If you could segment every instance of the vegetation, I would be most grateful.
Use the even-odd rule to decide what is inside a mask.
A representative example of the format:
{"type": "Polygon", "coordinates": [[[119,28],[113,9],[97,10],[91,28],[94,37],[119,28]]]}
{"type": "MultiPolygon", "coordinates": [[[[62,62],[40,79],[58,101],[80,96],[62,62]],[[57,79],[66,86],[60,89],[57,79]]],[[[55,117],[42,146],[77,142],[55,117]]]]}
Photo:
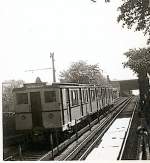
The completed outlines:
{"type": "MultiPolygon", "coordinates": [[[[141,49],[132,49],[125,53],[128,59],[128,61],[124,63],[124,67],[128,67],[134,71],[138,76],[139,85],[140,97],[140,102],[141,108],[144,112],[144,113],[146,120],[147,128],[150,134],[150,92],[149,88],[150,88],[149,84],[150,70],[150,48],[143,48],[141,49]]],[[[147,44],[150,44],[150,0],[122,0],[122,5],[117,9],[121,12],[120,13],[118,17],[118,22],[121,22],[123,27],[125,27],[125,26],[129,29],[134,28],[136,32],[137,31],[143,31],[144,35],[149,37],[147,39],[147,44]]]]}
{"type": "Polygon", "coordinates": [[[141,49],[132,49],[125,53],[126,57],[127,55],[128,61],[122,64],[124,64],[124,67],[128,67],[134,71],[138,76],[139,85],[140,95],[140,101],[141,109],[144,111],[147,122],[150,126],[150,88],[149,82],[150,70],[150,48],[145,48],[141,49]]]}
{"type": "Polygon", "coordinates": [[[120,15],[118,17],[118,22],[122,22],[123,27],[127,26],[127,28],[132,29],[130,28],[134,27],[135,31],[143,31],[145,35],[148,35],[149,37],[147,41],[147,43],[150,43],[150,28],[149,30],[150,22],[150,0],[122,0],[123,2],[123,4],[117,9],[120,11],[120,15]]]}
{"type": "Polygon", "coordinates": [[[60,82],[64,82],[69,83],[67,82],[74,83],[91,84],[101,84],[105,85],[107,84],[107,80],[105,79],[101,73],[101,71],[98,64],[90,65],[88,64],[84,61],[81,61],[77,62],[73,62],[69,68],[68,70],[63,70],[65,71],[60,72],[60,82]]]}
{"type": "Polygon", "coordinates": [[[13,88],[17,88],[23,85],[24,81],[20,80],[14,81],[16,80],[9,80],[2,83],[2,90],[3,88],[2,93],[2,100],[3,112],[12,111],[13,111],[13,106],[12,108],[13,104],[13,96],[12,92],[13,88]]]}

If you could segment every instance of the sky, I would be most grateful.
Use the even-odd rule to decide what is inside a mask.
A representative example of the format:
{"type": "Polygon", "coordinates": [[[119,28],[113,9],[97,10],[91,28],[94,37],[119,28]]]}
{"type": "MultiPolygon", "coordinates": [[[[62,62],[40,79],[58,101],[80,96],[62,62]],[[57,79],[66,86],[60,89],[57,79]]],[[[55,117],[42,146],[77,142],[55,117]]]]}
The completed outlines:
{"type": "Polygon", "coordinates": [[[109,75],[111,80],[117,79],[120,80],[135,78],[137,78],[130,69],[123,69],[122,62],[126,61],[126,57],[122,54],[132,48],[141,48],[146,47],[146,39],[142,32],[135,32],[122,27],[121,23],[117,24],[117,15],[118,17],[117,7],[121,4],[121,0],[111,0],[111,3],[105,3],[104,0],[97,0],[95,4],[89,0],[12,0],[0,1],[0,54],[1,60],[0,65],[1,81],[13,79],[16,80],[22,79],[26,82],[34,82],[36,77],[40,76],[42,81],[52,82],[52,70],[48,70],[29,72],[31,71],[25,72],[27,70],[47,68],[52,67],[50,53],[54,51],[55,59],[56,77],[58,82],[60,71],[65,70],[74,62],[81,60],[87,61],[88,64],[99,64],[104,76],[109,75]]]}

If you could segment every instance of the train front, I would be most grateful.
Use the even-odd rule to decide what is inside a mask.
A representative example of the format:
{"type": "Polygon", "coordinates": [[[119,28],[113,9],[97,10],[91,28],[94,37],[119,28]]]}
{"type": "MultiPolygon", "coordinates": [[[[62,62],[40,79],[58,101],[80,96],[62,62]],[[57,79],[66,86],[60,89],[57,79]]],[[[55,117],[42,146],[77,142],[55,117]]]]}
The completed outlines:
{"type": "Polygon", "coordinates": [[[21,88],[16,88],[13,90],[14,102],[14,107],[16,114],[16,119],[15,117],[16,123],[16,130],[20,133],[24,133],[30,135],[34,141],[38,141],[43,139],[43,137],[48,137],[50,132],[55,129],[61,129],[62,125],[62,117],[60,105],[59,89],[54,87],[51,85],[46,85],[46,83],[42,82],[40,83],[32,83],[26,84],[21,88]]]}

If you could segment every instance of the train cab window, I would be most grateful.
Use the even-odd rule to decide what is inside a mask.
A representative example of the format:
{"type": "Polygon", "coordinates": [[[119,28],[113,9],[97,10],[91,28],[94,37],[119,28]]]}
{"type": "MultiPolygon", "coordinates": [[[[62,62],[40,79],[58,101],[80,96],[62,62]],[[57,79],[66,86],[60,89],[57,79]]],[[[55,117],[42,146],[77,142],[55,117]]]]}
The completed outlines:
{"type": "Polygon", "coordinates": [[[71,90],[71,96],[72,106],[77,105],[79,104],[78,95],[78,90],[71,90]]]}
{"type": "Polygon", "coordinates": [[[54,102],[56,102],[56,92],[54,91],[45,91],[44,93],[45,99],[45,103],[54,102]]]}
{"type": "Polygon", "coordinates": [[[16,94],[17,104],[28,104],[28,94],[26,93],[18,93],[16,94]]]}

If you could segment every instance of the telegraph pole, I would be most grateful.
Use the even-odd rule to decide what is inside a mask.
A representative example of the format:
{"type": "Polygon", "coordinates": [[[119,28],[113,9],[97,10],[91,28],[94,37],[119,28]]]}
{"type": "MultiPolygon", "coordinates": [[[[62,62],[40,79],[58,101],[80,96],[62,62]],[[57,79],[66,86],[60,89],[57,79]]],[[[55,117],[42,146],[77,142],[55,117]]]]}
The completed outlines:
{"type": "Polygon", "coordinates": [[[53,75],[53,82],[56,82],[55,70],[54,61],[54,51],[52,54],[50,51],[50,58],[52,58],[52,63],[53,75]]]}

